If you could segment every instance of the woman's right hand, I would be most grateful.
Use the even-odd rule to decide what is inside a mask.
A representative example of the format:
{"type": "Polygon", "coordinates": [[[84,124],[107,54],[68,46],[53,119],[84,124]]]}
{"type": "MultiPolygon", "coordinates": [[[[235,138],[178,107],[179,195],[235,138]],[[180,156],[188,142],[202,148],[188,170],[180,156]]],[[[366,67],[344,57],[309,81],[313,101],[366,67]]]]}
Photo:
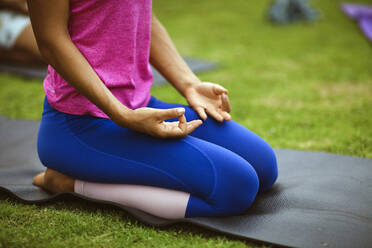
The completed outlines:
{"type": "Polygon", "coordinates": [[[126,112],[126,116],[117,120],[112,120],[117,124],[151,136],[159,138],[180,138],[186,136],[193,131],[202,124],[202,120],[193,120],[188,123],[184,114],[185,109],[181,107],[168,109],[160,109],[145,107],[141,107],[143,108],[138,108],[129,112],[130,113],[126,112]],[[171,119],[174,118],[178,118],[178,121],[169,122],[165,122],[164,120],[171,119]]]}

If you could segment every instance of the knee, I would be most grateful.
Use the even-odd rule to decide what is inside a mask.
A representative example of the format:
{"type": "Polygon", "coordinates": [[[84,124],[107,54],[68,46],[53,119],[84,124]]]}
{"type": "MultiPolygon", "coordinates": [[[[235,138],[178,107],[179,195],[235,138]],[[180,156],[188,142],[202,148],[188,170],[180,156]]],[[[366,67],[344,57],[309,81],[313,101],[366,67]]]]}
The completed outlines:
{"type": "Polygon", "coordinates": [[[246,178],[247,184],[245,187],[237,189],[237,193],[236,197],[231,199],[229,205],[227,209],[224,209],[225,214],[228,214],[229,216],[238,215],[242,214],[247,211],[254,201],[256,197],[259,190],[259,180],[257,174],[255,174],[255,176],[250,175],[252,176],[246,178]]]}
{"type": "Polygon", "coordinates": [[[225,197],[224,199],[220,198],[221,202],[217,205],[215,209],[218,216],[230,216],[239,215],[245,212],[252,204],[259,190],[259,179],[257,174],[253,167],[249,163],[245,161],[244,164],[244,169],[240,170],[238,175],[232,178],[229,184],[231,186],[226,188],[224,193],[225,197]]]}
{"type": "Polygon", "coordinates": [[[271,146],[267,144],[264,151],[263,156],[260,173],[258,173],[259,175],[260,185],[260,189],[261,191],[265,191],[269,189],[273,186],[277,179],[278,175],[277,159],[274,151],[271,146]]]}

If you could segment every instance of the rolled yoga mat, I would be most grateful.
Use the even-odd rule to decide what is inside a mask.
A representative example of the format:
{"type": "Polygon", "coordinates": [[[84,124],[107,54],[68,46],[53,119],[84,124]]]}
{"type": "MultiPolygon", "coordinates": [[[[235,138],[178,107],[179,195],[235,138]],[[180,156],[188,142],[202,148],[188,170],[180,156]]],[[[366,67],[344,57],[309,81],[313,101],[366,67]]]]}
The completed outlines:
{"type": "MultiPolygon", "coordinates": [[[[41,79],[45,77],[47,72],[47,69],[43,67],[32,67],[17,65],[11,65],[0,62],[0,72],[5,72],[22,76],[29,78],[39,78],[41,79]]],[[[218,64],[202,60],[191,58],[184,58],[187,64],[188,64],[192,71],[196,73],[199,72],[207,71],[215,69],[218,64]]],[[[154,77],[153,84],[158,85],[166,83],[167,80],[155,69],[152,66],[153,76],[154,77]]]]}
{"type": "MultiPolygon", "coordinates": [[[[243,215],[227,217],[203,217],[175,220],[169,220],[156,217],[135,209],[111,203],[110,204],[118,206],[143,222],[157,226],[163,226],[178,222],[187,222],[220,232],[278,245],[294,247],[372,247],[372,159],[368,159],[317,152],[311,152],[279,149],[275,149],[278,158],[279,170],[279,179],[271,191],[258,195],[253,205],[243,215]]],[[[11,120],[0,116],[0,194],[14,197],[25,203],[38,203],[60,199],[67,196],[81,198],[94,202],[109,203],[87,198],[74,193],[50,194],[31,184],[33,176],[45,169],[38,159],[36,148],[37,134],[40,125],[40,121],[11,120]]]]}

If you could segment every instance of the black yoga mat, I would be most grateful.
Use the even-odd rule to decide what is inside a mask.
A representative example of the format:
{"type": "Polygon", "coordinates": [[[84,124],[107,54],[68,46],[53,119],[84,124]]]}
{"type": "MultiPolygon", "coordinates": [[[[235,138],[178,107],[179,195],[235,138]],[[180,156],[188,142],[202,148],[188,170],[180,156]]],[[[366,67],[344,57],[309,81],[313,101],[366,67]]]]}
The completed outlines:
{"type": "MultiPolygon", "coordinates": [[[[0,62],[0,72],[5,72],[9,73],[23,76],[29,78],[39,78],[41,79],[45,77],[47,72],[46,68],[42,67],[30,67],[26,66],[16,65],[5,64],[4,62],[0,62]]],[[[218,64],[210,62],[193,58],[184,58],[187,64],[188,64],[192,71],[196,73],[199,72],[207,71],[215,69],[218,64]]],[[[154,79],[153,84],[158,85],[166,83],[166,79],[155,69],[152,67],[154,79]]]]}
{"type": "MultiPolygon", "coordinates": [[[[204,217],[178,220],[168,220],[156,217],[135,209],[121,206],[121,208],[145,223],[161,226],[167,225],[177,222],[190,222],[206,228],[238,236],[284,246],[299,247],[371,247],[372,243],[372,159],[367,159],[316,152],[276,149],[279,165],[279,178],[273,189],[257,197],[252,207],[243,214],[238,216],[209,218],[204,217]]],[[[10,120],[0,116],[0,193],[12,196],[26,203],[37,203],[55,200],[62,197],[71,196],[79,197],[93,201],[95,200],[82,197],[74,193],[67,193],[56,195],[52,195],[32,185],[32,179],[35,174],[45,169],[38,160],[36,149],[36,139],[39,126],[39,121],[10,120]]]]}

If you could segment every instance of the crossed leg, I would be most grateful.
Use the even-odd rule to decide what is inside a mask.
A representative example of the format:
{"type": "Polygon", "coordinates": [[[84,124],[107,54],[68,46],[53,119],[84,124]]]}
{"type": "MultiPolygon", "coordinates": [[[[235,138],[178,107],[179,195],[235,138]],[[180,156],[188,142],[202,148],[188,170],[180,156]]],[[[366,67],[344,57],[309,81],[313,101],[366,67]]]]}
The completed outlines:
{"type": "MultiPolygon", "coordinates": [[[[262,189],[268,189],[276,179],[277,172],[275,156],[268,144],[247,129],[233,121],[220,123],[210,118],[201,126],[189,136],[178,140],[160,140],[119,127],[110,120],[89,118],[85,120],[73,118],[68,118],[72,115],[60,114],[69,128],[67,133],[56,132],[56,128],[51,125],[41,125],[39,132],[38,145],[39,156],[44,165],[52,169],[44,175],[35,176],[35,184],[59,191],[71,191],[84,180],[85,188],[93,198],[116,201],[151,213],[166,218],[175,218],[205,216],[223,216],[240,214],[248,208],[257,194],[259,181],[262,189]],[[159,197],[151,206],[158,206],[149,210],[148,200],[145,205],[138,201],[138,194],[129,194],[129,192],[142,192],[159,197]],[[62,147],[52,147],[51,143],[58,144],[49,139],[65,140],[62,147]],[[63,150],[63,147],[70,147],[59,154],[49,155],[52,151],[63,150]],[[173,212],[171,201],[164,205],[165,199],[173,199],[173,212]],[[74,181],[71,177],[79,179],[72,185],[74,181]],[[89,126],[82,131],[83,126],[89,126]],[[109,194],[116,191],[116,195],[109,194]],[[79,155],[73,152],[80,151],[79,155]],[[97,144],[96,140],[102,141],[97,144]],[[237,152],[232,151],[235,147],[237,152]],[[89,125],[83,124],[87,121],[89,125]]],[[[152,97],[148,107],[167,108],[182,106],[186,108],[186,118],[190,120],[197,117],[196,113],[188,106],[166,103],[152,97]]],[[[47,116],[43,117],[44,123],[49,122],[47,116]]]]}

